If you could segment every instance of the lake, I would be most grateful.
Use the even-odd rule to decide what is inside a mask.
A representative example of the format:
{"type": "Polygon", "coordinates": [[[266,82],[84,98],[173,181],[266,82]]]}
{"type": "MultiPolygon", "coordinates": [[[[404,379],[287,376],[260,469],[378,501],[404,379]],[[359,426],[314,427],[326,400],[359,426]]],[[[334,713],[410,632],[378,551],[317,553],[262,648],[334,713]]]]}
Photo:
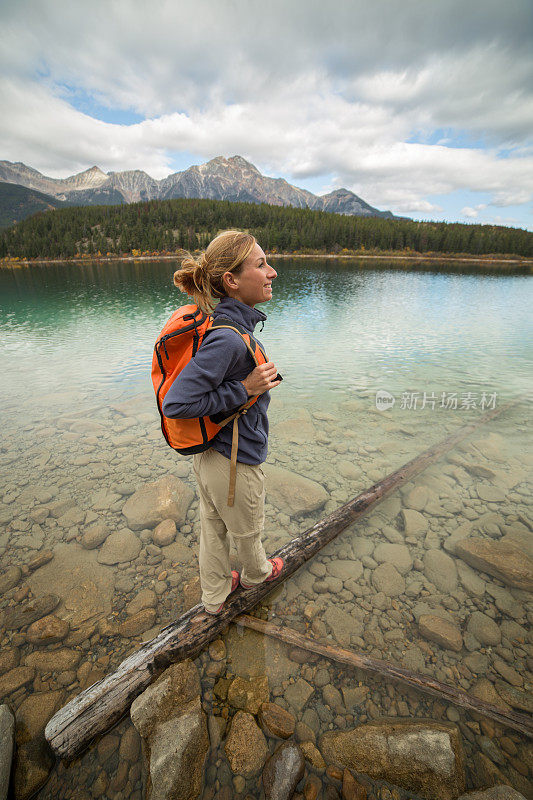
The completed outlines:
{"type": "MultiPolygon", "coordinates": [[[[271,395],[265,542],[267,556],[348,500],[469,423],[481,424],[459,444],[368,512],[260,604],[254,614],[336,647],[352,650],[430,676],[495,704],[522,711],[528,707],[533,668],[532,621],[531,413],[530,394],[533,357],[533,285],[529,276],[485,272],[362,266],[356,260],[271,258],[278,275],[263,331],[255,331],[285,380],[271,395]],[[481,417],[511,401],[516,403],[484,424],[481,417]]],[[[45,722],[72,697],[117,667],[125,656],[198,601],[198,507],[195,495],[172,541],[162,542],[150,527],[131,532],[122,510],[129,497],[145,484],[173,474],[195,491],[192,460],[170,451],[162,437],[150,378],[151,350],[166,319],[186,299],[172,286],[173,261],[67,264],[0,269],[0,407],[2,411],[0,577],[1,637],[0,699],[16,711],[18,750],[14,783],[22,797],[51,774],[38,798],[98,797],[141,799],[147,778],[139,755],[139,736],[127,718],[70,765],[53,763],[41,740],[45,722]]],[[[252,695],[276,704],[294,721],[292,739],[320,746],[325,733],[347,731],[385,717],[456,725],[461,734],[466,786],[480,786],[493,767],[514,787],[530,798],[531,746],[523,734],[395,681],[298,650],[260,633],[234,625],[195,660],[212,746],[206,758],[204,797],[262,797],[257,778],[232,772],[225,748],[237,710],[258,713],[230,689],[237,679],[246,681],[252,695]]],[[[413,797],[390,781],[365,779],[369,797],[413,797]]],[[[330,782],[340,792],[340,776],[308,757],[308,767],[325,789],[330,782]]],[[[269,754],[283,741],[262,727],[269,754]]]]}

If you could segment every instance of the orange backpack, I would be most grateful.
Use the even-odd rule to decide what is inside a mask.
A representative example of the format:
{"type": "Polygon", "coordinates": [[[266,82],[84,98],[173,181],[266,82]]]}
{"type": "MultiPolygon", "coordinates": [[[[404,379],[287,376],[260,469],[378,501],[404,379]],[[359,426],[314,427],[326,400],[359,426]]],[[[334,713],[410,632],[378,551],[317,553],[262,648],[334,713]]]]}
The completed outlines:
{"type": "Polygon", "coordinates": [[[241,326],[228,319],[219,317],[215,320],[211,315],[206,314],[194,304],[179,307],[167,321],[154,347],[151,375],[161,420],[161,428],[168,445],[180,453],[186,455],[202,452],[210,447],[210,443],[223,426],[234,420],[230,464],[230,480],[228,498],[228,505],[232,507],[234,500],[238,443],[238,419],[258,399],[259,395],[251,398],[227,417],[216,422],[209,416],[185,419],[172,419],[163,415],[162,404],[165,396],[173,382],[186,365],[196,353],[208,331],[217,328],[230,328],[241,336],[256,366],[267,362],[267,356],[252,336],[241,326]]]}

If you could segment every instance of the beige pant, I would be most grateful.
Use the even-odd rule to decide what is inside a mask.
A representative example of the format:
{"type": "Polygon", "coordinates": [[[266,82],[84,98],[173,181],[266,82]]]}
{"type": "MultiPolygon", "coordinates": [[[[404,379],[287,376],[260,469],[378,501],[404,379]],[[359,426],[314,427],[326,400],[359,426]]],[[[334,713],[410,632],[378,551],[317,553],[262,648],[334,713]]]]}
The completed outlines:
{"type": "Polygon", "coordinates": [[[230,465],[229,460],[213,448],[193,456],[193,466],[199,489],[201,526],[199,562],[202,602],[207,610],[215,611],[230,593],[232,580],[229,556],[230,546],[228,532],[233,538],[242,567],[241,576],[243,583],[250,585],[262,583],[272,572],[272,564],[267,560],[261,539],[264,522],[264,473],[260,465],[249,465],[238,461],[234,506],[227,506],[230,465]]]}

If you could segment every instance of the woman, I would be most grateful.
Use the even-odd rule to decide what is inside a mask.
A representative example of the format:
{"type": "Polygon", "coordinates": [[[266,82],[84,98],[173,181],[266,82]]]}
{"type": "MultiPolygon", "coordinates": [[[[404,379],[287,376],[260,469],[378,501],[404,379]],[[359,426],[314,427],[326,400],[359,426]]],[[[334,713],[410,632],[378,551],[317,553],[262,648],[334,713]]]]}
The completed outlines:
{"type": "MultiPolygon", "coordinates": [[[[255,396],[260,396],[238,420],[237,471],[234,506],[228,506],[228,484],[233,425],[225,425],[211,441],[210,448],[193,456],[193,466],[199,489],[201,527],[199,560],[202,601],[208,614],[218,614],[223,610],[225,598],[240,585],[247,589],[278,577],[283,565],[282,558],[267,559],[261,539],[264,522],[264,473],[261,466],[267,455],[269,391],[281,383],[274,364],[269,361],[254,368],[251,356],[240,334],[228,328],[216,328],[207,334],[195,355],[177,377],[165,396],[162,409],[165,416],[172,418],[191,418],[230,413],[255,396]],[[242,567],[241,574],[230,569],[228,532],[233,538],[242,567]]],[[[217,236],[197,260],[187,252],[174,276],[175,285],[194,300],[203,311],[212,313],[215,299],[221,299],[213,313],[214,318],[223,317],[239,325],[252,336],[258,321],[264,323],[266,315],[254,306],[272,299],[272,282],[278,274],[267,262],[264,252],[251,234],[228,229],[217,236]]]]}

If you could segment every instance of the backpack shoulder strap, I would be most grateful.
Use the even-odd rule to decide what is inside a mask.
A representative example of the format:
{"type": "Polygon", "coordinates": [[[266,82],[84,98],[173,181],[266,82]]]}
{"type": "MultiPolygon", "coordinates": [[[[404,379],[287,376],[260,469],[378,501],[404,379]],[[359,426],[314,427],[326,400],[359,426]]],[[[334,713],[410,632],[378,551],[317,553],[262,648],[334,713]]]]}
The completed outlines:
{"type": "Polygon", "coordinates": [[[259,349],[266,361],[268,360],[265,352],[254,338],[244,327],[239,324],[234,322],[230,319],[218,316],[214,321],[206,333],[216,329],[225,328],[233,330],[239,334],[248,350],[257,367],[258,361],[256,354],[256,349],[259,349]]]}

